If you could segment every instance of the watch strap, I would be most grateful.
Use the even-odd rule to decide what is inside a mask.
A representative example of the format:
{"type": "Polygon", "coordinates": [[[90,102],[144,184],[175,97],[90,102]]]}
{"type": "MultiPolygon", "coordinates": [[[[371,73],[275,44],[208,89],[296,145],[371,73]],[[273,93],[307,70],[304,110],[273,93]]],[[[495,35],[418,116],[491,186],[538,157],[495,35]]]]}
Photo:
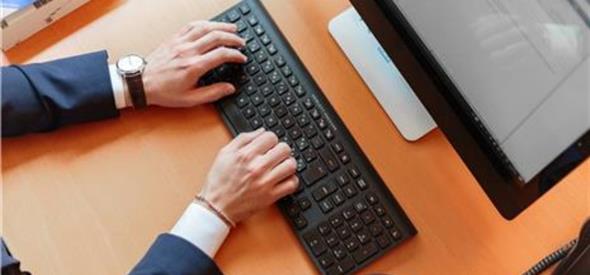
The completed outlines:
{"type": "Polygon", "coordinates": [[[142,74],[136,74],[138,75],[125,77],[128,87],[129,92],[133,107],[137,109],[141,109],[147,107],[147,102],[143,83],[142,74]]]}

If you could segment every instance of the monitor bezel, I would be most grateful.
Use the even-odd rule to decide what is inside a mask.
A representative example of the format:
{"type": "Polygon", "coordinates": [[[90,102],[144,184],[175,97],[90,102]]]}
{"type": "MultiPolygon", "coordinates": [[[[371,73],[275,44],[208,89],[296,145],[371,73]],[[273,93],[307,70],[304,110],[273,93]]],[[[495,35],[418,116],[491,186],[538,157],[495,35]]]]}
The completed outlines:
{"type": "Polygon", "coordinates": [[[462,97],[460,92],[405,18],[392,0],[351,0],[352,4],[363,19],[431,115],[492,202],[503,217],[510,220],[514,218],[555,185],[590,156],[590,130],[586,132],[532,179],[527,182],[523,181],[501,152],[483,125],[475,119],[476,115],[462,97]]]}

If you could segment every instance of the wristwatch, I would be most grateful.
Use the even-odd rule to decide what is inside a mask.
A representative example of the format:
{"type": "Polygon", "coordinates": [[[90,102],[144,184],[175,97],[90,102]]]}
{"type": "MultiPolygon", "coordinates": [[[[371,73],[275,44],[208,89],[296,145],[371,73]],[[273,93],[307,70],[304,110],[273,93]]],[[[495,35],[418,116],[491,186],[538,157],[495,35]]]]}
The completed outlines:
{"type": "Polygon", "coordinates": [[[117,71],[120,76],[126,81],[130,97],[134,108],[138,109],[145,108],[147,104],[146,96],[144,88],[142,76],[147,63],[144,58],[138,55],[134,54],[130,54],[119,59],[116,64],[117,71]]]}

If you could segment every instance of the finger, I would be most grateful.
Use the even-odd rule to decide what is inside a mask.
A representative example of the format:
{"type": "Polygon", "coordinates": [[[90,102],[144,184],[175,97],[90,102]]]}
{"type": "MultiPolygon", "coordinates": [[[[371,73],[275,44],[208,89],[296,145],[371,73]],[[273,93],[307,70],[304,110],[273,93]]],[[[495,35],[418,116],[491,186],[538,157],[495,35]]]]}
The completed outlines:
{"type": "Polygon", "coordinates": [[[192,73],[196,76],[200,76],[213,69],[218,67],[223,64],[228,63],[245,63],[248,58],[238,50],[224,47],[219,47],[200,56],[196,56],[188,59],[188,65],[192,73]]]}
{"type": "Polygon", "coordinates": [[[271,170],[290,157],[291,149],[286,143],[282,142],[276,145],[265,154],[258,157],[255,161],[258,162],[259,166],[262,167],[263,171],[271,170]]]}
{"type": "Polygon", "coordinates": [[[206,34],[206,35],[190,44],[193,51],[199,54],[203,54],[210,51],[210,50],[224,46],[227,47],[234,47],[236,48],[245,46],[245,40],[235,34],[221,31],[213,31],[206,34]]]}
{"type": "Polygon", "coordinates": [[[188,29],[183,30],[186,31],[181,35],[181,39],[185,41],[194,41],[204,36],[208,33],[214,31],[221,31],[233,33],[237,32],[237,26],[234,24],[225,23],[221,22],[205,21],[197,21],[190,23],[188,29]]]}
{"type": "Polygon", "coordinates": [[[273,132],[266,131],[251,142],[247,145],[242,148],[242,149],[246,155],[254,157],[259,155],[263,155],[278,144],[278,138],[273,132]]]}
{"type": "Polygon", "coordinates": [[[251,132],[243,133],[240,134],[229,143],[226,147],[230,150],[236,150],[245,146],[250,143],[266,131],[262,128],[260,128],[256,130],[251,132]]]}
{"type": "Polygon", "coordinates": [[[295,159],[291,157],[288,157],[281,162],[276,166],[262,176],[261,182],[266,185],[275,185],[294,175],[296,171],[297,164],[295,159]]]}
{"type": "Polygon", "coordinates": [[[291,176],[291,177],[284,181],[276,185],[272,191],[271,190],[271,195],[274,199],[275,201],[281,198],[293,193],[298,189],[300,182],[299,183],[299,178],[296,176],[291,176]]]}
{"type": "Polygon", "coordinates": [[[224,82],[220,82],[209,85],[200,87],[187,92],[187,102],[192,106],[208,103],[214,102],[224,97],[232,94],[235,92],[235,88],[232,84],[224,82]]]}

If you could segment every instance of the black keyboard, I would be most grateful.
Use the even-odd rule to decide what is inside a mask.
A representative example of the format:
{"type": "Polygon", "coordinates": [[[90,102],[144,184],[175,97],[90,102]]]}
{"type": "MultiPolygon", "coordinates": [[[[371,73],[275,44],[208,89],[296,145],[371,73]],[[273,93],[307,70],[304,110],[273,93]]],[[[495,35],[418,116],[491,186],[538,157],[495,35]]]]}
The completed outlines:
{"type": "Polygon", "coordinates": [[[348,274],[359,270],[405,240],[416,234],[416,230],[352,137],[330,104],[277,27],[259,0],[247,0],[239,3],[213,20],[237,24],[240,36],[247,40],[247,45],[242,51],[249,59],[244,65],[226,64],[214,70],[204,77],[201,84],[207,84],[219,81],[231,82],[239,88],[236,94],[219,102],[217,106],[225,122],[234,135],[263,127],[274,132],[282,141],[290,145],[298,164],[297,169],[301,184],[297,192],[279,201],[279,207],[320,272],[327,274],[348,274]]]}

